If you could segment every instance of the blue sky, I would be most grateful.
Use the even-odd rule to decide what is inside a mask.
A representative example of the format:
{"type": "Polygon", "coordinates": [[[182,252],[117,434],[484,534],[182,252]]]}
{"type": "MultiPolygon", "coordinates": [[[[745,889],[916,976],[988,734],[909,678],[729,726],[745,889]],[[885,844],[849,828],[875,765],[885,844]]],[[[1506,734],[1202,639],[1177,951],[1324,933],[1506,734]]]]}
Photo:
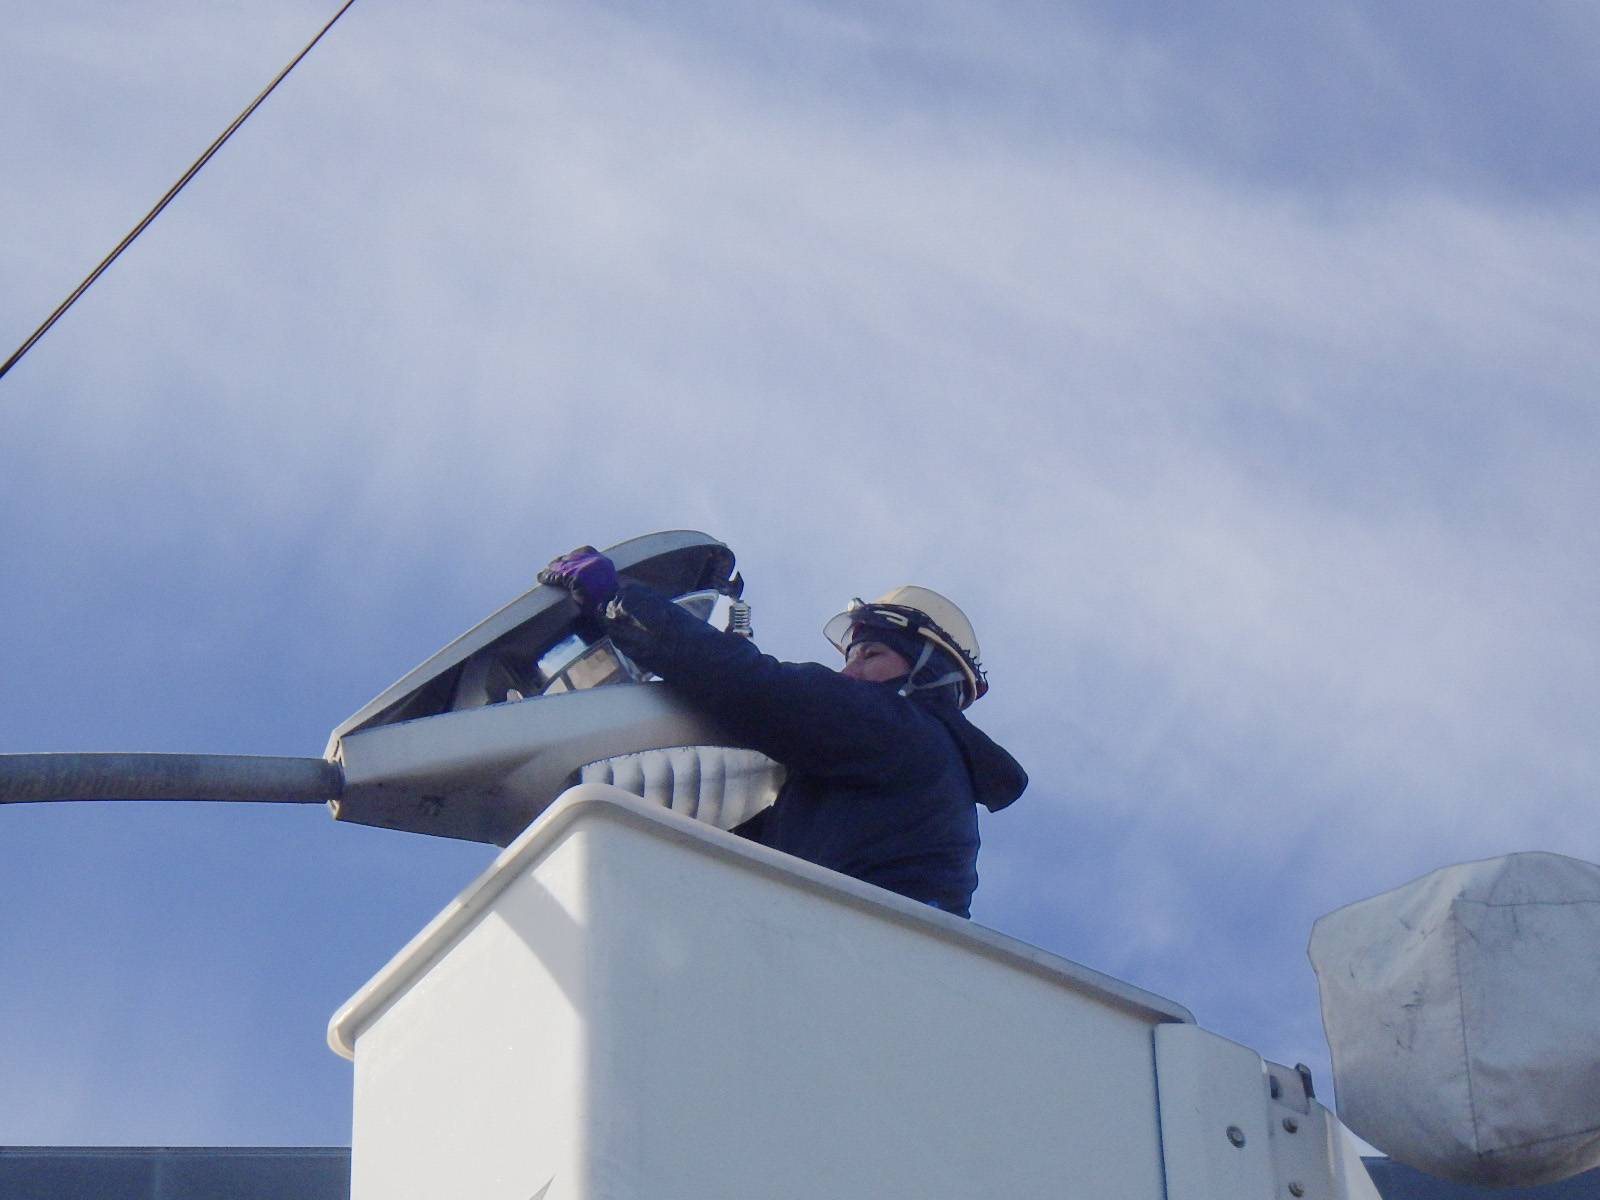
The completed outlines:
{"type": "MultiPolygon", "coordinates": [[[[444,642],[522,590],[553,553],[669,527],[711,531],[739,553],[763,647],[788,659],[825,656],[819,625],[848,599],[915,580],[957,597],[978,625],[994,690],[971,714],[1030,768],[1028,796],[986,824],[976,919],[1182,1001],[1210,1028],[1329,1077],[1305,941],[1316,915],[1448,863],[1530,848],[1600,860],[1597,793],[1600,223],[1592,133],[1600,114],[1600,17],[1591,5],[1158,3],[610,3],[363,0],[124,259],[0,386],[0,751],[153,750],[317,754],[335,724],[444,642]]],[[[341,1143],[348,1138],[348,1066],[321,1042],[327,1016],[488,860],[487,848],[336,825],[317,809],[80,804],[0,810],[0,1143],[341,1143]]],[[[0,56],[0,330],[19,341],[333,11],[301,0],[163,0],[141,5],[5,0],[0,56]]]]}

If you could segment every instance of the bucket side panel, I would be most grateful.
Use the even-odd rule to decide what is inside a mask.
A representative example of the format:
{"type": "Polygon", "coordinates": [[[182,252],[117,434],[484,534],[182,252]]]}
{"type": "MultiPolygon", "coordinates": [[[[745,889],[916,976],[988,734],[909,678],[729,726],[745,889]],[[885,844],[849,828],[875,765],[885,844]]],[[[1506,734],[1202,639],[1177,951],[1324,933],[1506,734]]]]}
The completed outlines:
{"type": "Polygon", "coordinates": [[[1162,1200],[1162,1175],[1150,1019],[973,951],[968,945],[619,824],[604,821],[593,829],[595,984],[591,1168],[596,1200],[793,1200],[797,1196],[871,1197],[875,1200],[1005,1200],[1064,1194],[1107,1200],[1162,1200]]]}
{"type": "Polygon", "coordinates": [[[476,922],[356,1038],[351,1200],[561,1200],[579,1200],[587,1194],[582,1173],[588,936],[584,897],[585,832],[576,830],[506,888],[476,922]]]}

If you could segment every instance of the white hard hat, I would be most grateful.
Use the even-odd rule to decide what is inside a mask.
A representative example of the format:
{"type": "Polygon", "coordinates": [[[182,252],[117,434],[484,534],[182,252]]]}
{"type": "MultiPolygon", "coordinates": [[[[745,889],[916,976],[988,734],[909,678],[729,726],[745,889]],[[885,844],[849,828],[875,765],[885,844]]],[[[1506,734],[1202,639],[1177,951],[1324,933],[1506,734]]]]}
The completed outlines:
{"type": "Polygon", "coordinates": [[[942,595],[923,587],[908,585],[895,588],[870,604],[857,599],[824,626],[824,636],[843,652],[847,651],[858,627],[892,629],[926,639],[953,659],[961,675],[964,708],[986,693],[988,684],[981,665],[978,643],[970,622],[958,607],[942,595]]]}

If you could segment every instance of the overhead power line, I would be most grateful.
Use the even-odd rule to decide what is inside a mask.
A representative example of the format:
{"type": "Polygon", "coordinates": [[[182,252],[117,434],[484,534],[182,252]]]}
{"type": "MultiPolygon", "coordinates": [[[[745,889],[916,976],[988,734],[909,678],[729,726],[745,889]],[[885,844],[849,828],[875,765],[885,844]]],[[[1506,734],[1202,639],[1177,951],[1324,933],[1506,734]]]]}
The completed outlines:
{"type": "Polygon", "coordinates": [[[266,99],[356,1],[346,0],[315,36],[211,144],[143,218],[90,273],[0,367],[0,377],[4,376],[64,314],[150,224],[266,99]]]}

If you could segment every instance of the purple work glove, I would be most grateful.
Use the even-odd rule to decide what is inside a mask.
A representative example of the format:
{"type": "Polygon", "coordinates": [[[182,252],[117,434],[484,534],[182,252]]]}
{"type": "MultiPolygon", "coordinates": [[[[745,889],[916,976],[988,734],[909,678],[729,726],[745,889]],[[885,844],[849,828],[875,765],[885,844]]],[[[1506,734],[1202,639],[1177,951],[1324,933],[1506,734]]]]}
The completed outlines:
{"type": "Polygon", "coordinates": [[[607,604],[616,594],[618,587],[617,573],[611,560],[591,546],[583,546],[551,561],[537,576],[538,583],[563,589],[570,593],[585,614],[593,614],[607,604]]]}

